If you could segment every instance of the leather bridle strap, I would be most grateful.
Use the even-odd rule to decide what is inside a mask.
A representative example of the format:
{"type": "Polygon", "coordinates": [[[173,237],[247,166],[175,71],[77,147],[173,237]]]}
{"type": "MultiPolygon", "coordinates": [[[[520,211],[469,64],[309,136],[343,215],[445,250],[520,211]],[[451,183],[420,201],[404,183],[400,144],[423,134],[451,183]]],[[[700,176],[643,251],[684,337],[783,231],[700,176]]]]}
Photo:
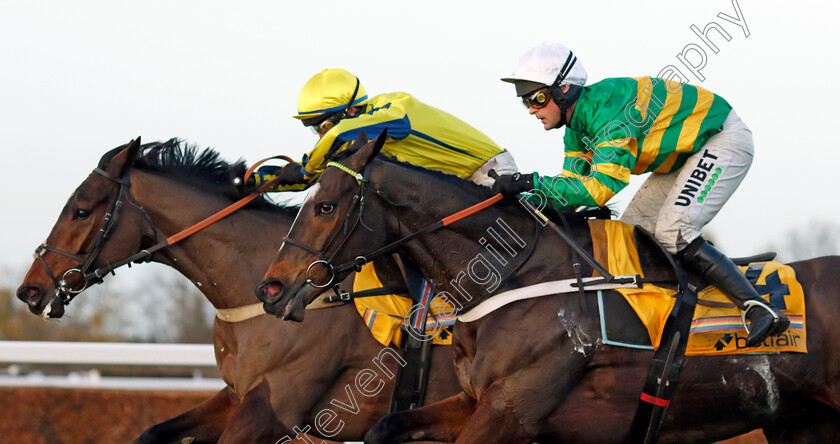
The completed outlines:
{"type": "MultiPolygon", "coordinates": [[[[106,267],[96,269],[88,271],[103,249],[111,231],[116,224],[119,212],[122,206],[122,198],[126,195],[126,191],[130,186],[129,174],[118,177],[101,168],[97,167],[92,171],[120,185],[105,216],[103,225],[100,230],[100,236],[96,240],[87,257],[83,257],[42,244],[35,250],[35,255],[46,271],[55,286],[55,297],[61,297],[64,304],[68,304],[74,296],[84,290],[92,283],[100,283],[105,275],[124,265],[129,265],[133,262],[151,261],[152,254],[161,249],[176,243],[218,221],[241,208],[250,202],[263,192],[278,182],[281,177],[277,177],[262,185],[250,194],[219,212],[153,246],[116,263],[107,263],[106,267]],[[45,252],[56,253],[72,259],[82,264],[80,268],[66,270],[60,278],[53,273],[43,256],[45,252]],[[72,289],[67,286],[67,276],[72,273],[79,273],[85,285],[79,290],[72,289]]],[[[248,170],[246,177],[261,164],[270,159],[282,159],[292,162],[290,158],[283,156],[275,156],[259,161],[248,170]]],[[[153,230],[157,231],[143,208],[138,206],[127,199],[132,205],[137,206],[149,221],[153,230]]]]}
{"type": "Polygon", "coordinates": [[[68,304],[74,296],[82,291],[92,282],[99,282],[88,278],[87,271],[99,255],[116,221],[122,205],[122,198],[130,185],[128,177],[117,177],[98,167],[92,171],[119,184],[119,188],[113,198],[105,214],[103,223],[100,229],[100,235],[95,242],[86,258],[51,247],[43,243],[36,248],[35,255],[46,271],[55,286],[55,297],[60,297],[64,304],[68,304]],[[43,256],[45,252],[56,253],[72,259],[82,264],[79,268],[72,268],[65,271],[60,278],[53,273],[43,256]],[[68,276],[77,273],[82,277],[84,285],[80,290],[73,289],[68,286],[68,276]]]}
{"type": "Polygon", "coordinates": [[[163,241],[147,249],[145,249],[123,260],[103,268],[97,269],[90,273],[85,275],[85,280],[89,277],[100,279],[109,273],[113,273],[115,269],[127,264],[138,261],[147,261],[151,259],[153,253],[179,242],[186,238],[211,225],[245,206],[267,189],[278,182],[280,177],[275,178],[263,184],[247,196],[232,204],[220,211],[189,227],[175,234],[170,236],[163,241]]]}
{"type": "MultiPolygon", "coordinates": [[[[284,237],[283,242],[302,249],[318,258],[319,259],[310,264],[306,271],[308,277],[311,269],[318,264],[323,264],[330,272],[330,279],[324,284],[317,284],[309,277],[307,282],[314,287],[319,288],[325,288],[335,285],[336,271],[332,263],[335,257],[341,252],[355,230],[361,222],[363,216],[365,205],[365,197],[368,180],[361,174],[335,161],[331,161],[326,164],[326,167],[335,167],[353,177],[359,185],[359,191],[354,195],[353,202],[348,211],[344,221],[344,237],[340,242],[331,256],[327,257],[326,253],[337,238],[340,230],[336,228],[326,241],[322,249],[319,251],[300,242],[288,236],[284,237]],[[357,205],[359,207],[358,216],[352,227],[348,229],[349,220],[352,216],[357,205]]],[[[365,175],[369,170],[369,165],[366,166],[365,175]]],[[[361,266],[358,266],[357,271],[361,271],[361,266]]]]}
{"type": "Polygon", "coordinates": [[[335,272],[338,273],[354,268],[358,268],[378,257],[393,251],[410,241],[416,238],[452,224],[458,221],[481,211],[498,202],[503,199],[503,195],[500,192],[492,197],[435,222],[424,228],[412,234],[365,255],[359,256],[352,261],[336,267],[335,272]]]}
{"type": "MultiPolygon", "coordinates": [[[[328,283],[323,285],[315,284],[310,277],[308,283],[317,288],[324,288],[330,286],[335,279],[336,275],[352,270],[360,271],[362,267],[374,259],[385,254],[389,253],[416,238],[442,228],[485,209],[503,199],[502,195],[498,194],[488,199],[444,218],[410,235],[385,246],[366,255],[358,256],[352,261],[336,266],[332,266],[332,260],[337,256],[351,236],[356,226],[361,219],[364,206],[364,195],[369,182],[367,178],[370,172],[370,162],[366,167],[364,176],[357,172],[335,161],[331,161],[326,165],[337,168],[352,176],[359,184],[359,190],[354,199],[354,204],[348,212],[348,219],[356,203],[360,204],[359,217],[356,223],[349,232],[345,229],[346,235],[330,258],[326,259],[325,253],[334,240],[336,232],[330,238],[322,251],[318,251],[288,236],[284,238],[284,242],[299,248],[319,258],[309,266],[306,275],[315,264],[323,264],[329,269],[331,277],[328,283]]],[[[376,195],[382,197],[380,191],[374,190],[376,195]]]]}
{"type": "Polygon", "coordinates": [[[278,155],[270,157],[261,160],[257,162],[248,169],[245,174],[243,178],[244,184],[248,179],[258,167],[264,163],[269,160],[278,159],[286,160],[289,163],[294,163],[294,160],[287,156],[283,155],[278,155]]]}

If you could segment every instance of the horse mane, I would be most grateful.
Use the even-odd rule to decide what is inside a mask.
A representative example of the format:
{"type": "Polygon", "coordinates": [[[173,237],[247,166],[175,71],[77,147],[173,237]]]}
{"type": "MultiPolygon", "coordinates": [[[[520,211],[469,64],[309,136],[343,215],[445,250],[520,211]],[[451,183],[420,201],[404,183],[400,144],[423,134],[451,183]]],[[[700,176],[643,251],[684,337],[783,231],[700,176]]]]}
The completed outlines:
{"type": "MultiPolygon", "coordinates": [[[[444,181],[452,184],[465,191],[475,194],[484,198],[491,198],[494,194],[491,189],[485,186],[479,185],[470,180],[436,170],[429,169],[419,166],[401,161],[383,154],[379,154],[376,158],[387,163],[397,165],[420,172],[431,175],[444,181]]],[[[559,211],[548,205],[543,211],[544,215],[554,222],[562,225],[561,214],[566,217],[568,221],[580,222],[593,218],[608,219],[615,216],[615,211],[608,205],[605,207],[582,207],[576,210],[559,211]]],[[[335,157],[336,160],[348,156],[340,156],[343,152],[335,157]]]]}
{"type": "MultiPolygon", "coordinates": [[[[243,177],[247,169],[245,162],[241,159],[233,163],[223,160],[217,151],[211,148],[200,149],[197,145],[186,143],[176,137],[164,142],[154,142],[142,145],[133,163],[134,167],[140,170],[161,174],[235,201],[244,197],[249,193],[233,184],[233,178],[243,177]]],[[[268,211],[296,214],[298,210],[297,206],[274,203],[260,195],[247,205],[247,208],[268,211]]]]}
{"type": "Polygon", "coordinates": [[[416,171],[431,175],[443,181],[454,185],[458,188],[485,198],[489,198],[493,196],[491,189],[485,186],[479,185],[467,179],[440,171],[426,168],[413,164],[400,161],[395,158],[380,153],[376,158],[388,163],[400,166],[416,171]]]}

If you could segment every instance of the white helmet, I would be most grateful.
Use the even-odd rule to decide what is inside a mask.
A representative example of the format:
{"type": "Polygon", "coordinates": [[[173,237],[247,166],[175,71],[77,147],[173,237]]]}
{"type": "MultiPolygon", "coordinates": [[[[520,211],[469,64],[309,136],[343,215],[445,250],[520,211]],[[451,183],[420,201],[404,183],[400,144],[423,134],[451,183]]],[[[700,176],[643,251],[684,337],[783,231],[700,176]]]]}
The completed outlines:
{"type": "Polygon", "coordinates": [[[558,86],[564,84],[584,86],[588,75],[582,64],[572,52],[562,44],[545,42],[525,53],[518,61],[510,77],[502,78],[502,81],[514,83],[518,97],[548,86],[558,86]]]}

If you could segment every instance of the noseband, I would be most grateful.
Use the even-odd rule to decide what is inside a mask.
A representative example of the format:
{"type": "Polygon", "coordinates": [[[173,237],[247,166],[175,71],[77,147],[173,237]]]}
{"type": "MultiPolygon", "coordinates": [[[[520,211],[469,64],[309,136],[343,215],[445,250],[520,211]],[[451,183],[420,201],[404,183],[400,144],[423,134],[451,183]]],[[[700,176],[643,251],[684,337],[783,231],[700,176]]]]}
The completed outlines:
{"type": "MultiPolygon", "coordinates": [[[[123,199],[128,200],[126,193],[130,185],[129,174],[119,177],[115,176],[100,168],[96,168],[92,171],[120,185],[105,215],[99,234],[87,258],[51,247],[44,242],[35,249],[35,256],[41,263],[54,285],[55,291],[54,297],[60,298],[63,304],[68,305],[73,298],[91,285],[101,283],[105,275],[116,267],[111,266],[101,269],[91,269],[102,251],[106,242],[117,222],[123,203],[123,199]],[[83,265],[79,267],[66,270],[59,279],[49,266],[43,257],[46,252],[52,252],[69,258],[83,265]],[[77,274],[85,284],[80,288],[73,288],[69,279],[77,274]]],[[[140,208],[143,213],[151,225],[148,214],[140,208]]]]}
{"type": "MultiPolygon", "coordinates": [[[[368,188],[371,163],[366,164],[364,176],[337,162],[331,161],[326,165],[338,168],[355,178],[359,184],[359,189],[347,214],[344,226],[345,237],[338,246],[333,254],[328,259],[326,252],[337,237],[339,230],[335,230],[320,251],[314,249],[288,236],[284,237],[284,242],[302,249],[319,258],[308,266],[306,273],[306,283],[316,288],[325,288],[335,284],[336,277],[351,270],[360,271],[363,266],[374,259],[385,254],[392,252],[413,239],[444,227],[489,207],[503,198],[500,193],[484,201],[449,216],[429,225],[422,229],[367,254],[359,256],[349,262],[337,266],[332,264],[334,260],[344,247],[361,220],[365,204],[364,198],[368,188]],[[315,283],[311,276],[312,268],[320,264],[326,266],[330,273],[330,277],[327,283],[320,285],[315,283]],[[351,230],[346,229],[355,205],[359,205],[359,214],[351,230]]],[[[380,191],[372,188],[373,192],[386,202],[391,203],[380,191]]]]}
{"type": "Polygon", "coordinates": [[[344,239],[340,242],[332,255],[328,257],[326,252],[338,237],[339,229],[335,230],[325,243],[320,251],[310,247],[287,236],[284,238],[284,242],[302,249],[319,258],[307,267],[306,275],[307,279],[306,283],[316,288],[327,288],[336,283],[336,275],[351,270],[359,271],[369,260],[360,255],[352,262],[336,267],[332,264],[336,257],[343,249],[353,233],[359,225],[362,218],[365,206],[365,196],[368,183],[369,171],[369,166],[366,166],[364,176],[337,162],[331,161],[325,165],[335,167],[354,177],[359,184],[359,188],[347,213],[343,226],[344,239]],[[316,284],[311,275],[314,266],[323,264],[329,272],[330,276],[326,284],[316,284]],[[349,227],[350,219],[356,206],[359,206],[358,215],[351,228],[349,227]]]}
{"type": "MultiPolygon", "coordinates": [[[[199,222],[116,263],[109,263],[104,267],[91,270],[94,263],[101,253],[112,229],[116,226],[119,212],[123,205],[123,199],[134,206],[142,213],[155,234],[156,242],[158,232],[150,217],[143,207],[131,201],[127,194],[130,182],[128,173],[121,177],[117,177],[97,167],[94,172],[121,185],[105,215],[99,237],[87,258],[51,247],[44,243],[36,249],[35,255],[42,265],[53,282],[55,290],[54,298],[59,298],[65,306],[78,294],[93,284],[101,283],[107,274],[113,274],[116,269],[126,265],[151,261],[153,253],[181,241],[243,207],[279,181],[279,176],[263,184],[247,196],[199,222]],[[70,269],[64,272],[60,279],[55,275],[43,257],[45,252],[53,252],[70,258],[82,264],[79,268],[70,269]],[[72,288],[68,278],[77,274],[82,278],[84,285],[79,289],[72,288]]],[[[268,158],[258,162],[253,168],[272,158],[268,158]]],[[[276,156],[291,161],[286,156],[276,156]]]]}

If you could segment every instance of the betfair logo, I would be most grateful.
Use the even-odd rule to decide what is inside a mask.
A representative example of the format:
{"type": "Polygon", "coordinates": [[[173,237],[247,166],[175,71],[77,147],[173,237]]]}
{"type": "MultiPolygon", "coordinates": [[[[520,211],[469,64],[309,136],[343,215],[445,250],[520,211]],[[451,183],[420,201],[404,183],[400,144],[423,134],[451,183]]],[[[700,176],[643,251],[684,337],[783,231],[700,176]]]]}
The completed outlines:
{"type": "Polygon", "coordinates": [[[727,333],[718,340],[714,347],[716,350],[720,351],[733,345],[736,350],[752,349],[757,350],[764,348],[769,348],[771,349],[785,347],[798,347],[798,342],[802,336],[789,332],[785,334],[778,336],[768,338],[756,347],[747,347],[747,336],[745,335],[727,333]]]}

